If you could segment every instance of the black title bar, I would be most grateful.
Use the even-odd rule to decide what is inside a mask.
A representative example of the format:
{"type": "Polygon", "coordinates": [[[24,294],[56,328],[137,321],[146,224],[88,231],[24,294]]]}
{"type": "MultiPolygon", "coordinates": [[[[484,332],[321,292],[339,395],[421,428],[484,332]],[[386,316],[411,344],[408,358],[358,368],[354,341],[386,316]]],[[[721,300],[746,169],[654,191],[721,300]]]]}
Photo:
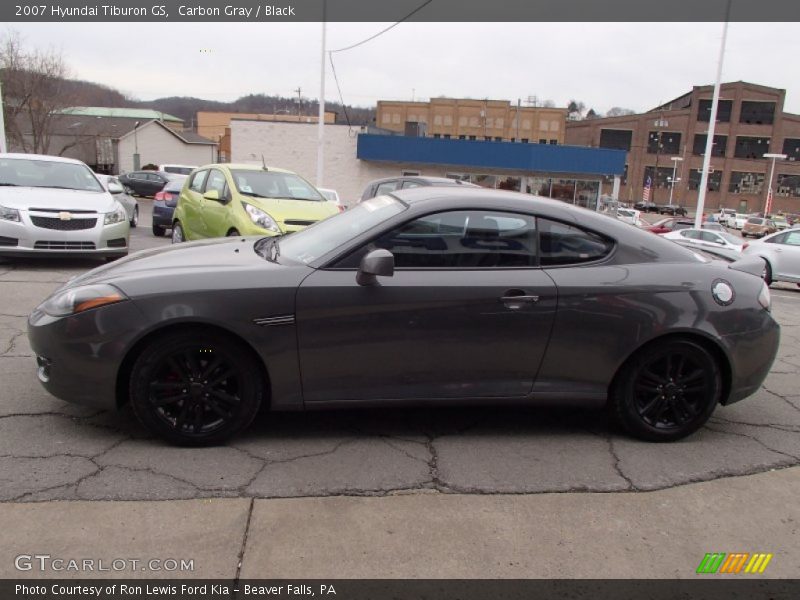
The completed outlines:
{"type": "MultiPolygon", "coordinates": [[[[394,22],[413,14],[408,20],[419,22],[723,22],[731,1],[729,20],[733,22],[800,22],[800,2],[796,0],[474,0],[270,0],[232,0],[228,2],[212,0],[44,0],[36,2],[28,0],[4,0],[0,5],[0,19],[7,23],[36,22],[247,22],[394,22]]],[[[614,40],[598,40],[600,45],[614,40]]]]}

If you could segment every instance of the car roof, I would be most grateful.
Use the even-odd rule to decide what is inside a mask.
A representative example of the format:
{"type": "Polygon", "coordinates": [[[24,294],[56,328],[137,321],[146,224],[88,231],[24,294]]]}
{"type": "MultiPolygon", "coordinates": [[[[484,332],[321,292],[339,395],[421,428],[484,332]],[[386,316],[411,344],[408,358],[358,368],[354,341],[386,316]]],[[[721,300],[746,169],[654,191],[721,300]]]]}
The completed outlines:
{"type": "MultiPolygon", "coordinates": [[[[232,170],[241,170],[260,171],[265,170],[263,164],[249,163],[213,163],[196,167],[196,170],[212,168],[218,168],[232,170]]],[[[266,170],[270,172],[275,172],[291,174],[296,174],[296,173],[287,169],[266,165],[266,170]]]]}
{"type": "Polygon", "coordinates": [[[85,165],[85,163],[79,160],[56,156],[35,154],[15,153],[0,153],[0,158],[36,160],[54,162],[74,164],[85,165]]]}
{"type": "Polygon", "coordinates": [[[369,183],[370,186],[392,181],[410,181],[434,185],[457,186],[462,185],[470,187],[474,185],[469,182],[445,177],[425,176],[397,176],[395,177],[390,177],[374,180],[369,183]]]}

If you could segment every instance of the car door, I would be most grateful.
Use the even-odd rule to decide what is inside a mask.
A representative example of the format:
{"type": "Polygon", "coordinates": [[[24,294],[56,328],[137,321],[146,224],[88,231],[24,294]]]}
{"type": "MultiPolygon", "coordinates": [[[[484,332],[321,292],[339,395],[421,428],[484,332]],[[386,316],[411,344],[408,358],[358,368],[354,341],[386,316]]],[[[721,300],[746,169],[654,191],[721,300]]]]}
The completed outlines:
{"type": "Polygon", "coordinates": [[[203,200],[202,196],[208,174],[208,169],[195,172],[188,183],[181,192],[180,201],[183,223],[184,233],[187,239],[195,239],[207,237],[207,235],[201,213],[202,204],[203,200]]]}
{"type": "Polygon", "coordinates": [[[793,280],[800,278],[800,230],[790,230],[763,242],[770,247],[770,261],[774,279],[778,280],[786,278],[793,280]]]}
{"type": "Polygon", "coordinates": [[[529,215],[491,211],[446,211],[417,218],[378,237],[330,267],[313,272],[298,289],[296,313],[304,398],[309,404],[324,401],[414,401],[436,399],[522,397],[529,393],[547,345],[557,305],[557,294],[552,280],[537,265],[535,219],[529,215]],[[356,283],[357,266],[369,249],[384,248],[393,253],[396,267],[393,276],[379,278],[379,285],[363,286],[356,283]]]}
{"type": "Polygon", "coordinates": [[[201,196],[200,202],[201,208],[200,213],[203,224],[202,226],[204,233],[207,237],[223,237],[227,235],[230,228],[229,213],[229,207],[227,203],[228,193],[228,187],[224,173],[218,169],[209,169],[204,193],[214,190],[219,193],[219,200],[210,200],[201,196]]]}

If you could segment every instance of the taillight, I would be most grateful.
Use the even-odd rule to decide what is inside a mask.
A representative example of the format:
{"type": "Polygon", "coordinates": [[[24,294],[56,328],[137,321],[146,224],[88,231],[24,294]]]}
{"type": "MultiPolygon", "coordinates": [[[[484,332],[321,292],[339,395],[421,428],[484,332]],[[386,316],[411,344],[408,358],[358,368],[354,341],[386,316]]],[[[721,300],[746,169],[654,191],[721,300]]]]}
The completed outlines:
{"type": "Polygon", "coordinates": [[[765,310],[770,311],[771,309],[771,298],[769,288],[766,284],[766,282],[762,282],[762,288],[758,296],[758,302],[765,310]]]}
{"type": "Polygon", "coordinates": [[[164,192],[160,191],[161,192],[157,192],[154,197],[154,200],[164,201],[165,200],[164,196],[164,192]]]}

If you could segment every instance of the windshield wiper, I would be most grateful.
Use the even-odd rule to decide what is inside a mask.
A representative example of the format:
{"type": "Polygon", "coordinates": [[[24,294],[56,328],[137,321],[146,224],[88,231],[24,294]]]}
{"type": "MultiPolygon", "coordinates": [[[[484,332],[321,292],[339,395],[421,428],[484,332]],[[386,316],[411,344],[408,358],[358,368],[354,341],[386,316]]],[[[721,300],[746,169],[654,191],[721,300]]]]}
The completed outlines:
{"type": "Polygon", "coordinates": [[[266,196],[255,192],[248,192],[239,190],[241,194],[253,197],[262,198],[274,198],[270,196],[266,196]]]}

